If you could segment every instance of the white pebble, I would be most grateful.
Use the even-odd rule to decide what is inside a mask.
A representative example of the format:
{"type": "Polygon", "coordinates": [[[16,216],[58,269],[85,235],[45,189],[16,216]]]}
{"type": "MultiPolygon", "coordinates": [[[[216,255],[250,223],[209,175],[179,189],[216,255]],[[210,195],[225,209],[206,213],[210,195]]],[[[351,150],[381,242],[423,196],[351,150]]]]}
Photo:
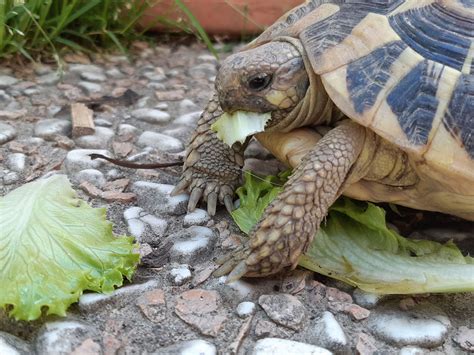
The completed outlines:
{"type": "Polygon", "coordinates": [[[189,265],[184,264],[176,267],[170,270],[170,275],[174,284],[179,286],[182,285],[190,279],[192,275],[190,269],[189,270],[189,265]]]}
{"type": "Polygon", "coordinates": [[[256,307],[255,303],[247,301],[246,301],[239,303],[239,304],[236,309],[236,311],[237,315],[241,318],[243,318],[247,317],[251,315],[255,312],[256,307]]]}
{"type": "Polygon", "coordinates": [[[188,227],[194,225],[203,225],[207,223],[210,219],[209,215],[205,210],[196,208],[193,212],[191,212],[187,213],[184,218],[183,223],[184,227],[188,227]]]}
{"type": "Polygon", "coordinates": [[[145,108],[141,108],[141,109],[134,110],[131,114],[136,118],[142,121],[143,121],[154,124],[161,124],[169,122],[171,118],[170,114],[161,110],[145,108]]]}
{"type": "Polygon", "coordinates": [[[145,147],[148,146],[156,149],[160,151],[174,153],[184,150],[184,146],[182,142],[175,138],[162,134],[150,131],[144,131],[140,136],[138,140],[137,145],[141,147],[145,147]]]}
{"type": "Polygon", "coordinates": [[[257,341],[253,350],[251,353],[253,355],[267,355],[274,354],[297,355],[332,355],[332,353],[326,349],[313,345],[289,340],[285,339],[275,338],[265,338],[257,341]]]}
{"type": "Polygon", "coordinates": [[[9,169],[15,172],[21,173],[25,170],[26,162],[26,155],[22,153],[12,153],[7,156],[6,165],[9,169]]]}

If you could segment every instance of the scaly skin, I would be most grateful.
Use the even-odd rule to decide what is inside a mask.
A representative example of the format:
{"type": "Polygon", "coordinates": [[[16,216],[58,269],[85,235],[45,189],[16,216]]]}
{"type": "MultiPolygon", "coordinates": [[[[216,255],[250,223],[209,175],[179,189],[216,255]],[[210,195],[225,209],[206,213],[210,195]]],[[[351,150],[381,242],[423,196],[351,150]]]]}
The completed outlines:
{"type": "Polygon", "coordinates": [[[340,194],[347,177],[363,148],[365,139],[365,128],[353,122],[349,121],[333,129],[318,142],[314,148],[303,159],[286,184],[283,192],[267,207],[261,220],[251,231],[248,245],[242,251],[235,253],[217,270],[216,275],[226,274],[233,269],[227,280],[231,281],[244,276],[264,276],[276,273],[288,267],[294,268],[297,264],[299,256],[306,251],[318,229],[321,222],[327,214],[329,208],[340,194]]]}
{"type": "Polygon", "coordinates": [[[240,184],[241,170],[243,163],[243,152],[246,147],[237,143],[231,148],[216,137],[216,133],[211,130],[211,126],[223,112],[217,99],[217,95],[213,95],[198,122],[198,126],[188,146],[182,175],[178,184],[173,191],[173,195],[186,191],[190,193],[190,200],[188,206],[188,211],[193,211],[200,200],[207,201],[207,207],[209,215],[215,215],[216,207],[218,201],[226,206],[227,210],[232,211],[232,199],[235,189],[240,184]]]}

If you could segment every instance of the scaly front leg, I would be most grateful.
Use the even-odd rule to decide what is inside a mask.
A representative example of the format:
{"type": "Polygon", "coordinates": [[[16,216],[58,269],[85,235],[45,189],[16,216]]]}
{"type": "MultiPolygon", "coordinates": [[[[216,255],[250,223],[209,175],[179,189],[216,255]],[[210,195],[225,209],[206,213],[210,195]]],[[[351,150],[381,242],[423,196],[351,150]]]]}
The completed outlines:
{"type": "Polygon", "coordinates": [[[188,210],[193,211],[202,197],[206,201],[209,215],[215,215],[217,201],[225,205],[228,211],[232,211],[232,199],[234,192],[240,181],[244,147],[238,143],[231,148],[217,138],[216,133],[209,128],[220,116],[223,112],[219,105],[217,95],[213,95],[198,122],[198,126],[188,146],[182,175],[172,194],[188,191],[190,195],[188,210]]]}
{"type": "Polygon", "coordinates": [[[244,276],[263,276],[276,273],[288,267],[294,268],[297,264],[299,256],[306,251],[328,210],[340,194],[344,183],[352,166],[356,161],[364,145],[365,135],[365,128],[353,122],[347,122],[329,131],[302,160],[300,164],[286,184],[283,192],[267,207],[261,220],[252,230],[248,244],[241,252],[235,254],[216,271],[216,276],[225,274],[232,270],[227,280],[232,281],[244,276]]]}

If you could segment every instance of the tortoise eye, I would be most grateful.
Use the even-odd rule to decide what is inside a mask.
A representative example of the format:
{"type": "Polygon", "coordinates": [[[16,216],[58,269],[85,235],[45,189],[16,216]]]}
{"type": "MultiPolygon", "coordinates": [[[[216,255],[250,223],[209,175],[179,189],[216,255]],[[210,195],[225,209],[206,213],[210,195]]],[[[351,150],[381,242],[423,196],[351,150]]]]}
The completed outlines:
{"type": "Polygon", "coordinates": [[[248,81],[248,86],[251,90],[255,91],[259,91],[263,90],[268,87],[271,82],[272,78],[272,74],[268,74],[262,73],[263,74],[258,74],[251,77],[248,81]]]}

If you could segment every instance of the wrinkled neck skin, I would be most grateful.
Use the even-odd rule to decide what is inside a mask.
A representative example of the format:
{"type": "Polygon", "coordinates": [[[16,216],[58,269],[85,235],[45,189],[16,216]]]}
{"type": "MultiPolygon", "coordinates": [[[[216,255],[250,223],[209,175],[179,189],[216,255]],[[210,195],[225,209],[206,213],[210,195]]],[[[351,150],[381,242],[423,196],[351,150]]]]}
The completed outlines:
{"type": "Polygon", "coordinates": [[[279,122],[272,124],[271,120],[266,130],[268,132],[289,132],[296,128],[304,127],[325,126],[330,126],[344,117],[342,113],[335,105],[329,97],[323,85],[320,77],[314,73],[308,57],[301,43],[298,39],[291,37],[280,37],[275,40],[289,42],[301,53],[305,66],[309,80],[309,86],[305,96],[295,108],[284,117],[274,117],[279,122]]]}

